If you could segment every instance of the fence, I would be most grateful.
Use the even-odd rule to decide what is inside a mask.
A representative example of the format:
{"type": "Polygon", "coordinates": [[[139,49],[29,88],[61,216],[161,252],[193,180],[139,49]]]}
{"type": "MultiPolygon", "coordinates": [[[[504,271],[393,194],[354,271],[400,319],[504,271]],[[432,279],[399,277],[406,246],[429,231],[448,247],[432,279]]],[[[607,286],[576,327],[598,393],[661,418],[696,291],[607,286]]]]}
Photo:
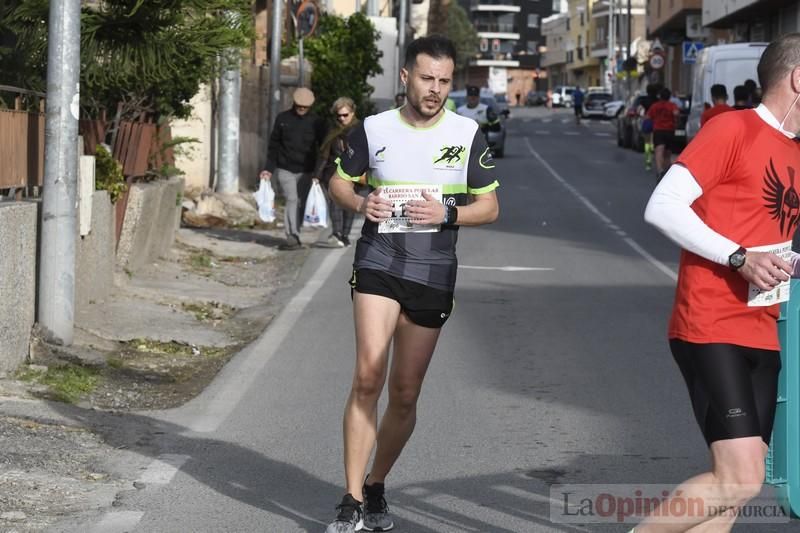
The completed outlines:
{"type": "Polygon", "coordinates": [[[0,162],[0,189],[23,188],[42,184],[44,169],[44,135],[45,125],[44,104],[44,94],[8,86],[0,85],[0,93],[11,93],[14,97],[14,109],[0,109],[0,162]],[[24,104],[33,104],[35,110],[37,99],[39,112],[31,112],[23,110],[24,104]]]}

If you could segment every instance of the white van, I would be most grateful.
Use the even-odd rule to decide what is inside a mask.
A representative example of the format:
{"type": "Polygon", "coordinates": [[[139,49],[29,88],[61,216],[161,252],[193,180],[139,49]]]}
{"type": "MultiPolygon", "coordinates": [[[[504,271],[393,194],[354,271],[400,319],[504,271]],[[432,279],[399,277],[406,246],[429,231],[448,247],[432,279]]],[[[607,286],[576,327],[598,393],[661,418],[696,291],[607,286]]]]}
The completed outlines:
{"type": "Polygon", "coordinates": [[[686,127],[687,141],[693,139],[700,127],[700,118],[707,105],[712,105],[710,93],[711,86],[715,84],[724,84],[729,96],[729,104],[732,104],[733,90],[735,86],[744,84],[745,80],[750,79],[755,80],[758,84],[757,65],[762,54],[768,43],[738,43],[712,46],[703,49],[699,52],[693,71],[693,80],[692,101],[686,127]]]}

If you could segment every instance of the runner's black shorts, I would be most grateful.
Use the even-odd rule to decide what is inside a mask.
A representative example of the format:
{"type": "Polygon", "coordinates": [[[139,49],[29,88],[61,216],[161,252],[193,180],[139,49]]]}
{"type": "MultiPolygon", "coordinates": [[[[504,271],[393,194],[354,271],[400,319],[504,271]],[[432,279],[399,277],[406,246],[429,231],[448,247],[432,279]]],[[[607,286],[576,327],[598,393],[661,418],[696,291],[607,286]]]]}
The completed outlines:
{"type": "Polygon", "coordinates": [[[768,445],[770,441],[777,400],[778,376],[781,368],[780,353],[776,351],[745,347],[737,345],[717,343],[699,344],[670,338],[670,348],[687,384],[695,416],[708,445],[719,440],[758,436],[768,445]]]}
{"type": "Polygon", "coordinates": [[[574,105],[574,112],[576,116],[581,116],[582,114],[582,105],[574,105]]]}
{"type": "Polygon", "coordinates": [[[454,303],[453,292],[441,290],[411,281],[402,279],[381,271],[370,269],[356,269],[353,273],[349,283],[351,287],[351,296],[353,291],[381,296],[397,301],[400,305],[403,313],[414,323],[421,326],[431,328],[441,328],[450,316],[454,303]]]}
{"type": "Polygon", "coordinates": [[[675,135],[673,130],[653,130],[653,145],[656,146],[662,145],[666,146],[666,148],[671,150],[671,148],[675,143],[675,135]]]}

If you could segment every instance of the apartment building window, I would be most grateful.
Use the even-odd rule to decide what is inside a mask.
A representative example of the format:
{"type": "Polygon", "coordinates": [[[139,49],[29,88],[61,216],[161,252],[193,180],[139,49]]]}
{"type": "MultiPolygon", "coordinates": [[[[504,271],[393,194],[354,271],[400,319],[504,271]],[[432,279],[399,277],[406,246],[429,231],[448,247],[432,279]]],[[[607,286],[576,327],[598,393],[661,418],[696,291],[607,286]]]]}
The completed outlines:
{"type": "Polygon", "coordinates": [[[527,54],[532,55],[537,55],[539,52],[538,42],[536,41],[528,41],[527,44],[526,48],[527,54]]]}
{"type": "Polygon", "coordinates": [[[540,15],[531,13],[532,14],[528,14],[527,24],[528,28],[538,28],[539,24],[539,16],[540,15]]]}
{"type": "Polygon", "coordinates": [[[582,11],[580,14],[580,25],[583,26],[584,26],[584,14],[582,11]]]}
{"type": "Polygon", "coordinates": [[[552,13],[559,13],[561,10],[561,4],[560,0],[553,0],[552,3],[552,13]]]}
{"type": "Polygon", "coordinates": [[[567,18],[566,21],[566,30],[569,31],[570,31],[570,18],[567,18]]]}

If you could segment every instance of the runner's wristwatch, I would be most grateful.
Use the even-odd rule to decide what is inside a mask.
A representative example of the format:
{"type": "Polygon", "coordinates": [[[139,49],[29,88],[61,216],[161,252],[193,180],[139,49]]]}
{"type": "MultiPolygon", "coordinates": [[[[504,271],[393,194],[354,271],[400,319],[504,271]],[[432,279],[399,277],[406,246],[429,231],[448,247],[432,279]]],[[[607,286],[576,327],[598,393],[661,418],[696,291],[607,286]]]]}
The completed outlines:
{"type": "Polygon", "coordinates": [[[740,246],[736,251],[729,256],[728,261],[729,267],[734,271],[738,270],[745,264],[746,260],[746,249],[740,246]]]}
{"type": "Polygon", "coordinates": [[[456,206],[446,206],[445,217],[442,224],[447,225],[452,225],[456,224],[458,216],[458,212],[456,206]]]}

